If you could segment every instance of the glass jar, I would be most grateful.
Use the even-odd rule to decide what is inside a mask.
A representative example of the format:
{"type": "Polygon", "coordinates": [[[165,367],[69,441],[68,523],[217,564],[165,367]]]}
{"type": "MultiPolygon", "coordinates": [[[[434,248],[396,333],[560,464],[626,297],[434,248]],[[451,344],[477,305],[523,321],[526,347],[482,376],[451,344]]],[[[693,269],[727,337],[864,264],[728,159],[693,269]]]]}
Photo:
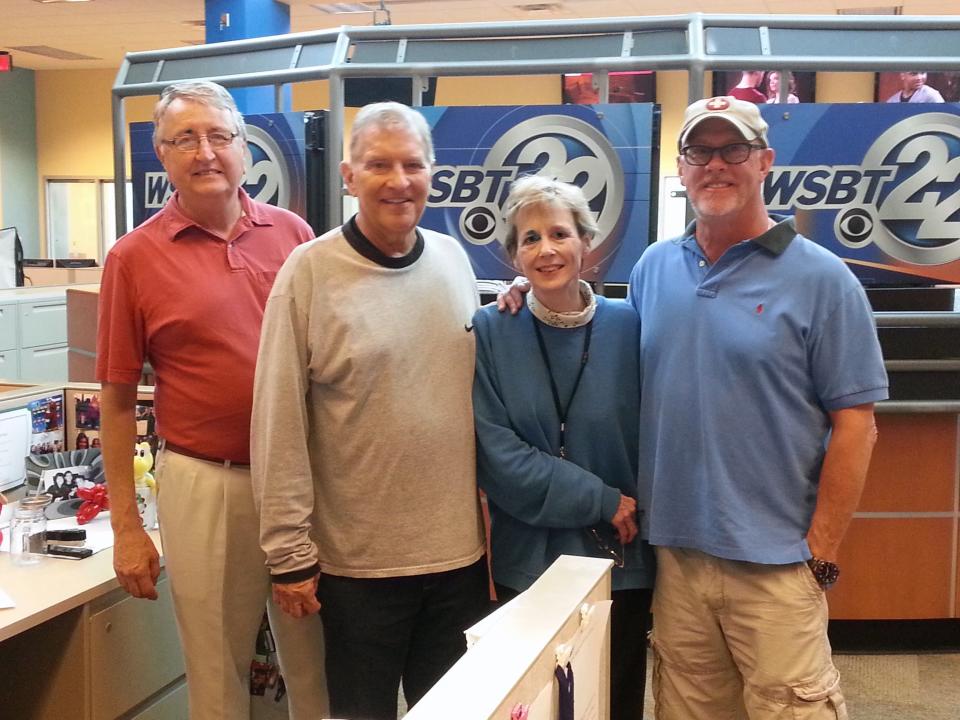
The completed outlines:
{"type": "Polygon", "coordinates": [[[16,565],[30,565],[38,563],[45,551],[46,539],[46,518],[44,514],[44,508],[51,503],[51,497],[47,493],[23,498],[15,509],[10,528],[10,550],[12,562],[16,565]]]}

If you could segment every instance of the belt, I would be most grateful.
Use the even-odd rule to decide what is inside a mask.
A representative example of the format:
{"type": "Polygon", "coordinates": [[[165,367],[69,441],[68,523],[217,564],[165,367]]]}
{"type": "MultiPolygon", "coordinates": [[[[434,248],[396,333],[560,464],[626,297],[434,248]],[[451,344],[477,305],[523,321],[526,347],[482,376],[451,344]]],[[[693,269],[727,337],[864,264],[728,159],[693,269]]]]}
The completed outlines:
{"type": "Polygon", "coordinates": [[[211,456],[199,453],[162,439],[160,442],[160,449],[169,451],[192,458],[221,465],[227,468],[235,467],[240,468],[250,468],[249,464],[211,456]]]}

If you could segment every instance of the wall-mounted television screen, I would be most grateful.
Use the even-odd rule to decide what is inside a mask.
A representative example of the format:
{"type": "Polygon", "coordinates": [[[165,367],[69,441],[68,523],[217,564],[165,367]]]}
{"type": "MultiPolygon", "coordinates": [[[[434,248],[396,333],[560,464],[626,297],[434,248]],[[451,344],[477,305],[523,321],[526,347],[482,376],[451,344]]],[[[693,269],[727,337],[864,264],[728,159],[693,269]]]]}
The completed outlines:
{"type": "MultiPolygon", "coordinates": [[[[773,104],[779,102],[779,93],[781,72],[776,70],[749,70],[747,71],[714,71],[712,89],[714,96],[729,95],[758,104],[773,104]]],[[[814,102],[815,94],[815,72],[791,72],[788,77],[789,89],[787,103],[814,102]]]]}
{"type": "MultiPolygon", "coordinates": [[[[411,105],[413,96],[413,79],[409,77],[351,77],[344,80],[344,104],[348,107],[362,107],[373,102],[394,101],[407,105],[411,105]]],[[[429,77],[428,82],[428,88],[423,92],[421,100],[423,107],[434,106],[437,86],[437,77],[429,77]]]]}
{"type": "MultiPolygon", "coordinates": [[[[656,76],[654,71],[631,71],[627,72],[609,72],[609,103],[635,103],[656,102],[656,76]]],[[[576,74],[563,74],[562,79],[562,103],[567,104],[600,104],[599,93],[593,85],[593,73],[578,73],[576,74]]]]}
{"type": "Polygon", "coordinates": [[[901,102],[926,103],[960,102],[960,72],[938,72],[911,71],[907,72],[880,72],[876,74],[875,89],[875,101],[895,103],[901,102]]]}

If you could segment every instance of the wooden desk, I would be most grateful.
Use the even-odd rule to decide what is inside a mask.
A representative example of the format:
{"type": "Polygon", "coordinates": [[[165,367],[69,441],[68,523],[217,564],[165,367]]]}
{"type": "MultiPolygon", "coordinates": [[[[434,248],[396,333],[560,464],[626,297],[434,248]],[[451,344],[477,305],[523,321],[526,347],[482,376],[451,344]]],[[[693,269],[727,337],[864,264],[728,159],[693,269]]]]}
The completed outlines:
{"type": "MultiPolygon", "coordinates": [[[[119,587],[112,566],[112,548],[78,562],[45,557],[37,566],[14,567],[8,553],[0,553],[0,587],[12,597],[17,607],[0,610],[0,667],[4,676],[0,692],[0,716],[42,720],[53,719],[112,720],[119,717],[142,720],[181,720],[187,717],[187,702],[182,655],[173,618],[172,603],[165,574],[160,577],[158,602],[132,599],[119,587]]],[[[152,533],[155,544],[160,545],[158,533],[152,533]]]]}
{"type": "Polygon", "coordinates": [[[878,442],[874,450],[863,497],[839,552],[841,579],[829,594],[830,617],[836,620],[905,620],[960,618],[960,543],[957,532],[960,514],[960,408],[951,412],[897,412],[895,403],[882,403],[877,405],[878,442]]]}

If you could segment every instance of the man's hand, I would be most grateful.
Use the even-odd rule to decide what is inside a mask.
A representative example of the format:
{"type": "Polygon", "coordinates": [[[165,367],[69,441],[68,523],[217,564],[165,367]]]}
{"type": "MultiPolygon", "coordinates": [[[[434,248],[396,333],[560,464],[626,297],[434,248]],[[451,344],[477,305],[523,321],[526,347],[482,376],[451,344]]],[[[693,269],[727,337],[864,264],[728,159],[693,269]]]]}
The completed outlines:
{"type": "Polygon", "coordinates": [[[529,281],[524,276],[517,276],[513,281],[509,289],[498,294],[497,299],[497,306],[499,311],[502,312],[509,310],[511,314],[516,315],[524,305],[524,294],[528,292],[531,288],[529,281]]]}
{"type": "Polygon", "coordinates": [[[124,590],[134,597],[154,600],[158,598],[156,586],[160,571],[159,555],[152,540],[143,528],[134,528],[115,535],[114,554],[114,570],[119,581],[124,590]]]}
{"type": "Polygon", "coordinates": [[[636,516],[637,508],[635,499],[621,494],[618,510],[610,521],[617,531],[619,541],[625,545],[629,543],[635,538],[638,533],[638,528],[636,522],[636,516]]]}
{"type": "Polygon", "coordinates": [[[316,597],[319,574],[310,579],[298,582],[285,584],[273,583],[273,600],[284,612],[296,618],[301,618],[318,612],[321,606],[316,597]]]}

